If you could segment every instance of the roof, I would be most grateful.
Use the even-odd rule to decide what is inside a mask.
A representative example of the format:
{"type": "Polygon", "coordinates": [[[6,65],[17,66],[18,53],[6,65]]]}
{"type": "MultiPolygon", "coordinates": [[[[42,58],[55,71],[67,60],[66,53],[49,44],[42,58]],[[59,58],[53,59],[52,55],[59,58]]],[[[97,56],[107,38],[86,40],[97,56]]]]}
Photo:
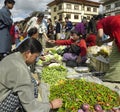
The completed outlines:
{"type": "Polygon", "coordinates": [[[98,6],[102,3],[98,2],[95,2],[87,0],[55,0],[53,1],[46,5],[50,7],[52,7],[50,6],[57,5],[62,3],[66,3],[64,2],[68,3],[81,4],[93,6],[100,7],[98,6]]]}

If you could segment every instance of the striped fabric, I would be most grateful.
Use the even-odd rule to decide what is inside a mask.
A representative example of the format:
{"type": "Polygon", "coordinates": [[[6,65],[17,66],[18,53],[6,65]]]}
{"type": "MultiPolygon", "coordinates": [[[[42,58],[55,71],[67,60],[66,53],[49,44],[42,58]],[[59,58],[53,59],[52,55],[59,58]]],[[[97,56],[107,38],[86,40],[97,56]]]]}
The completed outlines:
{"type": "Polygon", "coordinates": [[[114,41],[113,45],[112,52],[110,56],[110,67],[108,71],[105,71],[108,73],[104,76],[104,80],[108,81],[119,82],[120,82],[120,51],[119,53],[118,48],[115,43],[114,41]]]}

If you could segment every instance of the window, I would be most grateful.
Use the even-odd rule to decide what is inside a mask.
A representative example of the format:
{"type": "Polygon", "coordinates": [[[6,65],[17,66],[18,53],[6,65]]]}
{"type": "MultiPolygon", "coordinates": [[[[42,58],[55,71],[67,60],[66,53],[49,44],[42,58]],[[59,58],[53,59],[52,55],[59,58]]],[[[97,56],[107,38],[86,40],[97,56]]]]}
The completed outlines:
{"type": "Polygon", "coordinates": [[[91,7],[87,7],[87,11],[91,11],[91,7]]]}
{"type": "Polygon", "coordinates": [[[66,8],[69,9],[71,9],[71,4],[67,4],[66,8]]]}
{"type": "Polygon", "coordinates": [[[66,14],[66,18],[67,16],[70,20],[71,18],[71,14],[66,14]]]}
{"type": "Polygon", "coordinates": [[[120,2],[116,2],[118,3],[115,3],[115,8],[118,7],[120,7],[120,2]]]}
{"type": "Polygon", "coordinates": [[[106,10],[110,10],[111,9],[111,5],[107,5],[106,8],[106,10]]]}
{"type": "Polygon", "coordinates": [[[79,5],[74,5],[74,10],[79,10],[79,5]]]}
{"type": "Polygon", "coordinates": [[[74,15],[74,19],[79,19],[79,15],[74,15]]]}
{"type": "Polygon", "coordinates": [[[87,16],[87,20],[90,20],[90,16],[87,16]]]}
{"type": "Polygon", "coordinates": [[[58,8],[60,11],[62,9],[62,5],[59,5],[58,8]]]}
{"type": "Polygon", "coordinates": [[[56,18],[58,17],[54,16],[54,20],[58,19],[56,18]]]}
{"type": "Polygon", "coordinates": [[[93,8],[93,12],[97,12],[97,8],[93,8]]]}
{"type": "Polygon", "coordinates": [[[55,13],[57,9],[57,8],[55,6],[54,11],[55,13]]]}

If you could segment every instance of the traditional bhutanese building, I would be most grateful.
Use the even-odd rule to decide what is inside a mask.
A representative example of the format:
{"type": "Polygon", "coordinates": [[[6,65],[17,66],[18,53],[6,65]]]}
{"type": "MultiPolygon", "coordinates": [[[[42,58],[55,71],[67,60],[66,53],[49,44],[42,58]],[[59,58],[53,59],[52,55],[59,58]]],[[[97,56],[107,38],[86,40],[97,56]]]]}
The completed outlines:
{"type": "Polygon", "coordinates": [[[109,16],[110,15],[116,15],[120,14],[120,0],[103,0],[104,4],[103,2],[104,10],[103,12],[107,15],[109,16]]]}
{"type": "Polygon", "coordinates": [[[63,22],[64,20],[64,19],[66,16],[69,17],[69,20],[75,23],[78,22],[80,22],[81,21],[83,17],[87,17],[88,21],[93,15],[97,15],[99,11],[99,9],[98,11],[100,3],[98,2],[89,1],[85,0],[55,0],[51,2],[48,5],[48,6],[51,10],[51,17],[53,21],[56,19],[63,18],[63,22]]]}

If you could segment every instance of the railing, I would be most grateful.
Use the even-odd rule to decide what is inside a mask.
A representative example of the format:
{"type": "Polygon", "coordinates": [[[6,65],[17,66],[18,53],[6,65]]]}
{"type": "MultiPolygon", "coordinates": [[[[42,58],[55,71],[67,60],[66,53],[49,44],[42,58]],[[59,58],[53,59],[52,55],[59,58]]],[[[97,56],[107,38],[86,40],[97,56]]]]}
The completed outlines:
{"type": "Polygon", "coordinates": [[[112,8],[108,10],[104,10],[102,11],[106,13],[113,12],[119,10],[120,10],[120,7],[115,7],[117,8],[112,8]]]}

